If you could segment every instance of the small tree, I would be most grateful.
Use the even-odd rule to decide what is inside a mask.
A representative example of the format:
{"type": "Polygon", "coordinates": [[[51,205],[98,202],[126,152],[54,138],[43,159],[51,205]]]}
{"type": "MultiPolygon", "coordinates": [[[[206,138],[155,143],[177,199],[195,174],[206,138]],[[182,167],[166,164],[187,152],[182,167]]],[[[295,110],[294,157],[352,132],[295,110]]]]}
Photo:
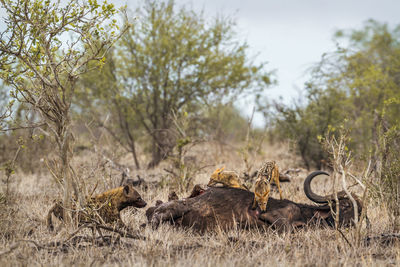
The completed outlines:
{"type": "Polygon", "coordinates": [[[119,34],[115,33],[118,28],[116,20],[112,18],[117,11],[112,4],[105,2],[98,4],[96,0],[71,0],[62,5],[60,1],[26,0],[0,0],[2,8],[6,11],[7,15],[4,21],[6,28],[0,35],[0,78],[13,89],[12,96],[19,101],[30,105],[39,112],[50,130],[56,144],[59,158],[57,165],[61,167],[52,172],[62,185],[64,197],[63,201],[65,207],[69,208],[73,190],[76,198],[80,199],[78,186],[71,172],[70,160],[72,156],[71,143],[73,139],[70,127],[70,110],[78,78],[84,73],[88,71],[88,64],[93,61],[98,62],[97,66],[105,61],[104,55],[107,51],[126,29],[125,27],[119,34]]]}
{"type": "MultiPolygon", "coordinates": [[[[176,144],[176,140],[170,130],[174,127],[171,117],[172,111],[179,115],[184,110],[195,115],[203,105],[215,102],[228,102],[244,92],[259,89],[263,89],[270,84],[269,73],[263,72],[263,64],[255,65],[248,57],[246,44],[235,39],[234,24],[231,20],[219,18],[210,23],[206,22],[202,16],[184,8],[177,9],[173,1],[146,1],[144,5],[136,10],[138,21],[122,39],[114,53],[109,56],[114,58],[116,71],[114,76],[116,82],[111,91],[102,95],[106,102],[114,101],[112,106],[121,111],[119,115],[135,117],[135,121],[139,124],[129,128],[133,131],[140,126],[151,139],[151,147],[152,159],[148,167],[154,166],[169,155],[176,144]]],[[[91,89],[97,91],[99,80],[93,80],[85,85],[91,89]]],[[[127,129],[122,123],[123,128],[127,129]]]]}

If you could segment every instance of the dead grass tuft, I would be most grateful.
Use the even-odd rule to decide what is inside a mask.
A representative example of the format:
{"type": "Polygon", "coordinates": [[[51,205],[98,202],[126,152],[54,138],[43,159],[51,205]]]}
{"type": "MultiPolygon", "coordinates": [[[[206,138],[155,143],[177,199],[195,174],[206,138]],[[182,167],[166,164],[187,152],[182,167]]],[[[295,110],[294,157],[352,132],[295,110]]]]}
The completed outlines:
{"type": "MultiPolygon", "coordinates": [[[[400,262],[400,245],[398,241],[387,245],[379,239],[370,240],[369,244],[362,243],[359,247],[351,247],[342,239],[337,242],[334,229],[326,228],[301,229],[293,233],[277,233],[272,230],[265,232],[242,230],[238,229],[227,232],[218,231],[201,235],[188,230],[176,229],[168,225],[162,225],[155,231],[151,227],[139,228],[146,221],[144,209],[127,208],[122,215],[123,221],[134,229],[138,229],[145,240],[122,238],[116,233],[103,231],[104,238],[93,238],[90,229],[83,229],[66,245],[53,248],[46,247],[66,240],[71,233],[65,229],[53,234],[47,231],[44,218],[54,199],[58,197],[57,188],[50,176],[46,174],[26,174],[17,172],[11,185],[12,195],[8,203],[0,202],[0,266],[31,265],[53,266],[57,265],[112,266],[140,266],[144,265],[159,266],[250,266],[254,265],[291,266],[322,266],[343,265],[350,266],[391,265],[398,266],[400,262]]],[[[194,176],[194,182],[206,184],[210,175],[215,168],[224,165],[229,169],[242,171],[246,168],[234,148],[226,147],[222,152],[212,144],[203,144],[190,152],[196,156],[196,162],[211,165],[194,176]]],[[[96,168],[96,158],[91,162],[90,153],[83,157],[75,159],[79,175],[85,178],[85,182],[89,192],[98,183],[96,193],[118,184],[122,175],[106,165],[102,168],[96,168]]],[[[391,230],[388,213],[379,202],[369,201],[368,216],[371,222],[371,229],[362,228],[363,236],[378,236],[391,230]]],[[[274,159],[282,169],[299,167],[298,159],[288,152],[288,145],[264,147],[263,154],[253,159],[255,169],[266,159],[274,159]]],[[[309,203],[303,192],[303,182],[307,172],[303,170],[288,183],[281,184],[284,197],[297,202],[309,203]]],[[[139,187],[140,192],[150,207],[158,199],[167,200],[170,189],[167,183],[162,186],[139,187]]],[[[166,175],[162,165],[154,170],[148,171],[142,170],[132,175],[139,175],[147,181],[159,181],[166,175]]],[[[328,193],[331,186],[329,177],[325,177],[320,183],[313,184],[313,189],[322,194],[328,193]]],[[[343,232],[350,241],[355,231],[343,228],[343,232]]],[[[179,197],[186,197],[190,192],[178,192],[179,197]]],[[[272,197],[278,197],[277,192],[272,192],[272,197]]]]}

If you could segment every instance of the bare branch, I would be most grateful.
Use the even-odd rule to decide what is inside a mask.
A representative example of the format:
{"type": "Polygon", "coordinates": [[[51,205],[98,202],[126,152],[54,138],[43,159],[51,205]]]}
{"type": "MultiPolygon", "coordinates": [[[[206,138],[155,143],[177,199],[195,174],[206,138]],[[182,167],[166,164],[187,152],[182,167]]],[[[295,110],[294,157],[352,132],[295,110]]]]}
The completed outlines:
{"type": "Polygon", "coordinates": [[[46,125],[46,123],[39,123],[41,124],[37,124],[26,126],[20,126],[14,127],[3,129],[0,128],[0,131],[6,132],[7,131],[12,131],[24,129],[29,129],[38,128],[46,125]]]}

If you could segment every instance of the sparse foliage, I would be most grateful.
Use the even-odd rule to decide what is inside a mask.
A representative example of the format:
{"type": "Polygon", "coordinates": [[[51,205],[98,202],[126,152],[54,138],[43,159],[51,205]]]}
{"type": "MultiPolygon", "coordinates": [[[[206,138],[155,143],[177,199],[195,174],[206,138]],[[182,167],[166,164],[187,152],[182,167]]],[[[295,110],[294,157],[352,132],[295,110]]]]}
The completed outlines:
{"type": "Polygon", "coordinates": [[[320,138],[325,150],[327,151],[330,156],[330,160],[333,171],[331,175],[332,179],[332,189],[331,191],[336,203],[338,203],[338,188],[341,187],[352,203],[354,210],[354,214],[353,221],[355,226],[354,231],[354,240],[349,241],[343,233],[338,227],[339,215],[339,205],[336,205],[336,210],[332,211],[335,215],[335,225],[337,233],[337,241],[340,233],[344,239],[348,242],[350,246],[359,246],[362,239],[361,232],[361,228],[365,220],[367,227],[369,227],[368,223],[367,212],[368,194],[370,187],[365,185],[370,185],[372,178],[370,170],[370,162],[364,170],[362,171],[360,176],[353,175],[353,156],[347,145],[350,133],[342,126],[338,129],[334,129],[330,127],[325,136],[320,138]],[[349,190],[348,181],[352,181],[361,187],[363,193],[361,201],[363,207],[360,217],[358,213],[358,206],[356,198],[349,190]]]}
{"type": "Polygon", "coordinates": [[[173,112],[171,119],[174,125],[174,131],[171,131],[176,141],[176,146],[170,154],[168,158],[170,163],[170,169],[163,169],[171,175],[172,179],[171,185],[178,188],[182,192],[189,189],[193,184],[193,180],[195,176],[205,166],[195,166],[201,162],[196,162],[196,157],[190,154],[191,150],[202,141],[198,139],[190,134],[190,124],[191,118],[187,112],[183,112],[180,116],[173,112]]]}
{"type": "Polygon", "coordinates": [[[372,154],[374,164],[373,168],[379,177],[381,161],[379,157],[382,120],[386,123],[386,128],[399,127],[398,115],[400,111],[399,101],[400,97],[400,73],[400,28],[391,28],[387,25],[370,20],[366,22],[361,30],[338,31],[336,35],[338,45],[342,39],[349,43],[346,47],[337,46],[336,52],[324,54],[321,60],[311,71],[312,77],[305,85],[306,93],[306,98],[304,102],[295,103],[292,107],[277,103],[275,110],[277,119],[276,125],[280,134],[295,140],[299,152],[308,168],[314,165],[318,168],[322,167],[320,161],[328,158],[318,141],[316,136],[323,136],[330,125],[337,128],[347,119],[346,127],[351,129],[351,139],[348,143],[349,147],[359,155],[364,155],[367,159],[372,154]]]}
{"type": "MultiPolygon", "coordinates": [[[[70,129],[71,125],[70,111],[76,87],[76,82],[81,75],[89,70],[87,65],[94,60],[100,64],[105,60],[104,54],[120,36],[117,32],[117,22],[113,17],[117,11],[112,4],[105,2],[98,4],[96,0],[92,1],[71,0],[66,3],[37,0],[33,1],[25,0],[1,0],[1,7],[5,10],[7,15],[4,21],[6,28],[0,35],[0,61],[1,65],[0,76],[4,83],[12,88],[11,96],[21,102],[29,105],[39,112],[51,133],[57,146],[60,167],[55,174],[63,181],[64,203],[65,207],[70,207],[72,188],[76,198],[81,200],[79,194],[79,190],[73,178],[73,172],[69,163],[72,156],[71,144],[73,137],[70,129]]],[[[125,28],[120,33],[124,33],[125,28]]]]}
{"type": "Polygon", "coordinates": [[[400,146],[399,142],[400,138],[400,131],[398,127],[384,128],[388,126],[382,123],[379,129],[379,149],[377,153],[379,165],[379,174],[373,182],[371,186],[373,190],[372,189],[373,196],[384,203],[388,211],[390,220],[394,231],[398,231],[400,228],[400,154],[400,146]]]}
{"type": "Polygon", "coordinates": [[[371,171],[375,178],[373,195],[383,201],[392,213],[393,222],[398,221],[399,185],[399,173],[397,169],[399,145],[398,140],[400,123],[399,119],[400,107],[400,28],[370,20],[360,30],[340,31],[336,32],[337,48],[333,53],[324,54],[321,60],[312,71],[312,78],[306,85],[307,92],[306,101],[303,105],[297,105],[293,108],[279,104],[276,107],[278,121],[276,125],[279,132],[295,140],[298,149],[307,167],[311,166],[310,162],[314,162],[317,168],[321,167],[320,160],[326,161],[327,156],[322,147],[318,142],[317,137],[322,136],[331,128],[338,128],[342,125],[349,130],[348,148],[353,151],[358,158],[371,159],[371,171]],[[341,47],[339,42],[344,39],[349,44],[345,47],[341,47]]]}
{"type": "MultiPolygon", "coordinates": [[[[202,105],[212,105],[215,101],[227,103],[242,93],[262,89],[270,84],[269,73],[264,73],[263,64],[256,65],[249,59],[246,44],[236,40],[233,21],[223,18],[218,18],[209,23],[202,16],[184,8],[178,8],[173,1],[145,1],[144,5],[134,12],[139,19],[122,39],[114,53],[109,55],[114,65],[106,69],[109,73],[104,77],[112,77],[113,84],[108,87],[99,95],[106,104],[109,110],[115,110],[118,115],[123,117],[119,121],[130,123],[129,127],[123,127],[121,132],[131,132],[133,137],[138,129],[144,131],[150,138],[150,148],[152,159],[148,166],[152,167],[156,165],[163,159],[168,157],[178,142],[170,131],[175,127],[171,118],[172,111],[179,114],[185,111],[192,114],[199,114],[202,105]]],[[[103,81],[95,81],[93,79],[84,84],[91,91],[96,90],[103,81]]]]}

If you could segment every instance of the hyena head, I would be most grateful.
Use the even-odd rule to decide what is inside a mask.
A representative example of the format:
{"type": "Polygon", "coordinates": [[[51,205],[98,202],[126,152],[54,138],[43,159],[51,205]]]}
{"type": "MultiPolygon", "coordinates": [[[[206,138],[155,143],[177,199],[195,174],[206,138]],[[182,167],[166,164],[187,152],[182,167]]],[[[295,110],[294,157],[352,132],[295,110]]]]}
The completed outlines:
{"type": "Polygon", "coordinates": [[[134,206],[132,207],[142,208],[146,206],[147,204],[142,198],[140,194],[134,189],[132,185],[125,185],[123,188],[122,201],[121,205],[123,206],[121,207],[134,206]]]}

